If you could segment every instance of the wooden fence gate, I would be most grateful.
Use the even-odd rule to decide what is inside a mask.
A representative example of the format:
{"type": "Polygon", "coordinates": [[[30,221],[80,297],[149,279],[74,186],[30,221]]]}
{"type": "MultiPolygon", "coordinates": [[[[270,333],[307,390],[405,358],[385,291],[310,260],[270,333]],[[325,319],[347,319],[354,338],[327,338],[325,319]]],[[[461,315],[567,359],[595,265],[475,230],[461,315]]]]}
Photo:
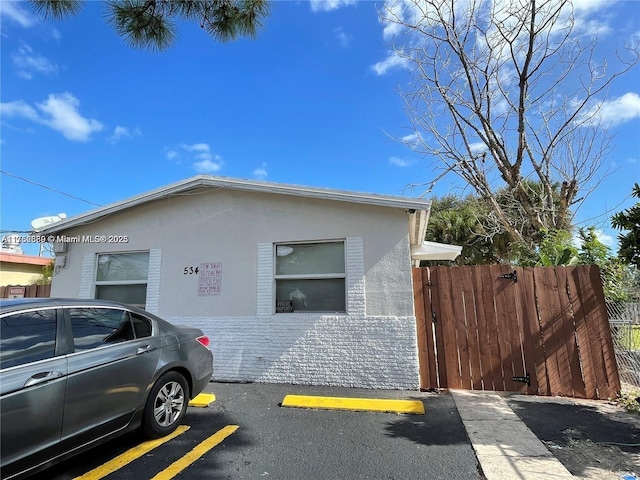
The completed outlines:
{"type": "Polygon", "coordinates": [[[18,292],[26,298],[41,297],[46,298],[50,297],[51,285],[52,284],[42,285],[32,284],[34,285],[26,285],[0,286],[0,298],[8,298],[12,296],[12,292],[18,292]]]}
{"type": "Polygon", "coordinates": [[[417,321],[421,388],[454,388],[478,390],[510,391],[540,395],[557,395],[595,399],[613,398],[620,390],[620,383],[598,266],[514,268],[509,266],[493,265],[466,267],[433,267],[413,269],[414,297],[417,321]]]}

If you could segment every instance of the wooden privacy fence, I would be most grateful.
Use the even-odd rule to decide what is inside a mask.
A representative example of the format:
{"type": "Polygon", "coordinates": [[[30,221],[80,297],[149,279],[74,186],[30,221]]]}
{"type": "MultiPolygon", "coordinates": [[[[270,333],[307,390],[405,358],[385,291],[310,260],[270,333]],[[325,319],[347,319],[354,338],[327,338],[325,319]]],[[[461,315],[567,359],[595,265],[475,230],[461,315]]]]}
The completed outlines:
{"type": "Polygon", "coordinates": [[[433,267],[413,269],[414,297],[417,321],[421,387],[506,391],[543,395],[557,395],[595,399],[612,398],[620,391],[620,383],[598,266],[514,268],[509,266],[493,265],[466,267],[433,267]]]}
{"type": "Polygon", "coordinates": [[[17,293],[24,292],[23,295],[26,298],[32,298],[37,297],[46,298],[50,297],[51,284],[45,285],[37,285],[32,285],[4,286],[0,287],[0,298],[7,298],[11,297],[17,293]]]}

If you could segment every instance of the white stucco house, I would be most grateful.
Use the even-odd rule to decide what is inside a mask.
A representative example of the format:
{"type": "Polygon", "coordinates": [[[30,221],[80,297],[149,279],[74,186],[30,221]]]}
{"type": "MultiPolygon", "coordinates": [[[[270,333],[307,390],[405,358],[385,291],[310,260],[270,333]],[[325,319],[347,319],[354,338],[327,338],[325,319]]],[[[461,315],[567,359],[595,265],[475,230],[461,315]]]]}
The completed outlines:
{"type": "Polygon", "coordinates": [[[411,269],[412,261],[433,254],[436,246],[423,244],[431,204],[427,200],[199,175],[53,224],[41,233],[52,239],[57,257],[51,296],[112,299],[138,305],[177,324],[198,326],[211,338],[216,380],[317,384],[380,388],[419,388],[418,358],[411,269]]]}

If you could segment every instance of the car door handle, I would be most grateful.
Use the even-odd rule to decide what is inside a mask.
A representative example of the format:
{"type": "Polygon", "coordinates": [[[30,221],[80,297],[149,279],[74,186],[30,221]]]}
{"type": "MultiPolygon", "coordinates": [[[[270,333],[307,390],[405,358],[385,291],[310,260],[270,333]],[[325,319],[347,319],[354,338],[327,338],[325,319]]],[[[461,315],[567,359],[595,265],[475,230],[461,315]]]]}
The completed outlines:
{"type": "Polygon", "coordinates": [[[43,372],[34,375],[27,380],[24,386],[25,388],[28,387],[53,380],[59,378],[63,376],[63,372],[53,371],[43,372]]]}
{"type": "Polygon", "coordinates": [[[153,346],[151,345],[146,345],[146,346],[138,348],[136,354],[138,355],[146,353],[148,353],[153,350],[153,346]]]}

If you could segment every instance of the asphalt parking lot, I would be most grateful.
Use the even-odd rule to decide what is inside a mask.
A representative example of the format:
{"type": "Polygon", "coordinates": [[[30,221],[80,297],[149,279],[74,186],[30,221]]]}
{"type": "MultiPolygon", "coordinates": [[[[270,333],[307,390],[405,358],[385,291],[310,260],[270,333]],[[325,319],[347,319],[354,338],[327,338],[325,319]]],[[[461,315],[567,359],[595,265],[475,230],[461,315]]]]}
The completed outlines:
{"type": "Polygon", "coordinates": [[[190,408],[182,423],[188,429],[154,448],[133,434],[114,440],[32,477],[39,480],[98,479],[108,476],[109,480],[126,479],[243,479],[248,478],[285,479],[449,479],[482,479],[476,458],[453,400],[449,394],[396,391],[378,391],[338,388],[260,384],[235,384],[211,383],[205,391],[216,394],[216,401],[208,408],[190,408]],[[425,415],[285,408],[279,405],[287,394],[345,397],[371,397],[422,400],[425,408],[425,415]]]}

